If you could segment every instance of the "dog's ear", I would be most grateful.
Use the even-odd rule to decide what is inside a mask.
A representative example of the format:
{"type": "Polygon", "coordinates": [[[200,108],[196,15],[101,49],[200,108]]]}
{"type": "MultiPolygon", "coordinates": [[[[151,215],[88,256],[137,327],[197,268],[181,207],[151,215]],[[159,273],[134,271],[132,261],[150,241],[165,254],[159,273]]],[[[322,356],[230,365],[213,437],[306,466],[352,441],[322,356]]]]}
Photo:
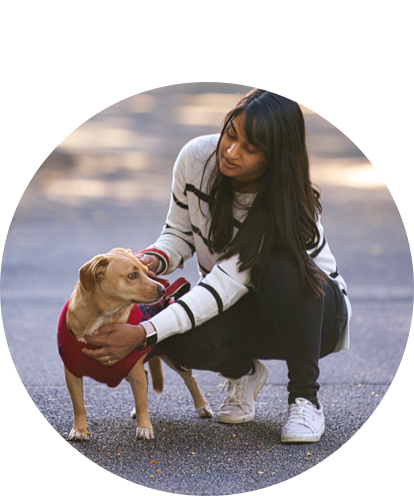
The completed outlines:
{"type": "Polygon", "coordinates": [[[129,248],[125,250],[127,251],[127,252],[132,254],[131,248],[130,250],[129,248]]]}
{"type": "Polygon", "coordinates": [[[91,291],[95,286],[98,275],[105,274],[106,270],[109,260],[105,255],[97,255],[95,257],[80,268],[79,273],[80,282],[83,288],[87,291],[91,291]]]}

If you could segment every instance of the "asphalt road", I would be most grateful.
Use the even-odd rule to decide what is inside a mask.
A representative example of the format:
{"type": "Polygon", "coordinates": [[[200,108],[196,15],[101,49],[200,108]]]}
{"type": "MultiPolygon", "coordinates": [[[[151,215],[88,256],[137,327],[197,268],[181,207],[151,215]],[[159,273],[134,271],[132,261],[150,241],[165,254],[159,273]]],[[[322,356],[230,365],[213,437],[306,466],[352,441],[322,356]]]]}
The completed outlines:
{"type": "MultiPolygon", "coordinates": [[[[321,186],[324,211],[322,219],[329,243],[347,283],[353,307],[351,349],[321,360],[320,398],[325,407],[327,431],[321,442],[314,445],[285,446],[280,443],[280,433],[287,411],[286,368],[284,362],[268,361],[269,379],[258,398],[256,420],[244,425],[221,425],[214,419],[199,419],[181,379],[164,366],[165,390],[160,397],[150,390],[149,406],[156,437],[152,442],[134,441],[134,422],[128,416],[133,404],[132,393],[125,382],[114,390],[85,378],[85,401],[89,419],[90,440],[73,447],[103,468],[137,484],[179,494],[233,494],[271,486],[301,473],[322,461],[345,443],[367,420],[385,395],[401,361],[410,328],[413,299],[411,256],[403,224],[388,190],[376,178],[372,168],[360,151],[335,128],[315,114],[306,112],[314,179],[321,186]]],[[[125,101],[102,112],[79,128],[51,155],[35,176],[22,199],[12,223],[5,248],[1,277],[2,315],[8,344],[17,370],[31,398],[54,429],[65,439],[71,429],[72,411],[56,346],[56,328],[59,315],[75,284],[79,267],[97,253],[103,253],[117,246],[138,250],[155,240],[163,224],[169,201],[172,164],[180,148],[194,136],[216,132],[224,112],[244,89],[226,85],[184,85],[175,88],[160,90],[125,101]]],[[[222,397],[222,379],[212,373],[195,371],[195,376],[216,412],[222,397]]],[[[193,260],[181,273],[194,284],[198,278],[193,260]]]]}

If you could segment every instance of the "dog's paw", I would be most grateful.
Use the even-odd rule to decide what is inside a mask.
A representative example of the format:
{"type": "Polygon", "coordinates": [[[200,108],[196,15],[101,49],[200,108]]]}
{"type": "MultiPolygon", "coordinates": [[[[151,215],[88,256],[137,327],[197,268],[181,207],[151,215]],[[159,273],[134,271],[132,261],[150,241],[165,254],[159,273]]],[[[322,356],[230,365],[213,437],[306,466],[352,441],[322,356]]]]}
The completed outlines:
{"type": "Polygon", "coordinates": [[[141,428],[137,427],[136,432],[136,439],[143,440],[155,439],[154,438],[154,434],[152,429],[141,428]]]}
{"type": "Polygon", "coordinates": [[[130,416],[132,419],[136,419],[136,408],[134,407],[131,412],[130,415],[130,416]]]}
{"type": "Polygon", "coordinates": [[[74,428],[73,427],[68,437],[68,440],[71,441],[77,442],[84,441],[88,440],[88,434],[91,434],[85,430],[78,430],[74,428]]]}
{"type": "Polygon", "coordinates": [[[209,404],[208,403],[200,407],[197,407],[196,409],[198,413],[201,418],[211,418],[213,417],[213,413],[209,404]]]}

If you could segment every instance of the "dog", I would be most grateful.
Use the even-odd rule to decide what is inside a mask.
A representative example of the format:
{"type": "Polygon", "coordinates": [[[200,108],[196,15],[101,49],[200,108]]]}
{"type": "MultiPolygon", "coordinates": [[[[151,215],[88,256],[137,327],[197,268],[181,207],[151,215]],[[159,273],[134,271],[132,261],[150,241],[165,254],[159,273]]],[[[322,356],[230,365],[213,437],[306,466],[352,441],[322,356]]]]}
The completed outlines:
{"type": "MultiPolygon", "coordinates": [[[[79,269],[79,280],[70,299],[66,304],[61,314],[58,331],[58,346],[60,355],[64,364],[65,380],[72,402],[74,417],[73,427],[68,437],[69,441],[83,441],[88,439],[87,421],[83,395],[83,376],[87,375],[114,388],[125,378],[131,386],[135,402],[131,417],[136,419],[136,439],[145,440],[154,439],[154,431],[149,417],[147,396],[148,388],[147,372],[143,364],[147,359],[151,374],[153,387],[158,394],[163,391],[163,375],[160,357],[150,355],[152,349],[144,346],[137,348],[121,361],[112,366],[105,366],[81,352],[82,348],[97,349],[83,339],[85,335],[91,335],[93,331],[106,324],[121,323],[137,324],[145,319],[145,309],[159,302],[165,293],[165,286],[147,276],[147,269],[132,253],[130,249],[116,248],[105,254],[97,255],[79,269]]],[[[212,412],[209,404],[200,390],[192,372],[175,364],[166,356],[161,355],[162,360],[181,376],[193,399],[195,407],[200,417],[207,418],[212,417],[212,412]]]]}

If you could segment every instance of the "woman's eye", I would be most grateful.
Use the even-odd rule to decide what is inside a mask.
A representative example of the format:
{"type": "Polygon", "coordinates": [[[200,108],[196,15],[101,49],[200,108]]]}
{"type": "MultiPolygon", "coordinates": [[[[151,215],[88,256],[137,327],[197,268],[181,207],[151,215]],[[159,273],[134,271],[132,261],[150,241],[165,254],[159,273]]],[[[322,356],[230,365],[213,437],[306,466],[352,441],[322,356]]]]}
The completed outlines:
{"type": "Polygon", "coordinates": [[[229,138],[233,140],[236,139],[236,136],[235,136],[231,134],[229,129],[227,129],[226,133],[229,138]]]}
{"type": "Polygon", "coordinates": [[[138,275],[138,273],[136,272],[134,272],[128,275],[129,280],[130,279],[136,279],[138,275]]]}
{"type": "Polygon", "coordinates": [[[247,153],[251,154],[255,154],[257,151],[257,149],[251,149],[247,147],[246,148],[247,153]]]}

